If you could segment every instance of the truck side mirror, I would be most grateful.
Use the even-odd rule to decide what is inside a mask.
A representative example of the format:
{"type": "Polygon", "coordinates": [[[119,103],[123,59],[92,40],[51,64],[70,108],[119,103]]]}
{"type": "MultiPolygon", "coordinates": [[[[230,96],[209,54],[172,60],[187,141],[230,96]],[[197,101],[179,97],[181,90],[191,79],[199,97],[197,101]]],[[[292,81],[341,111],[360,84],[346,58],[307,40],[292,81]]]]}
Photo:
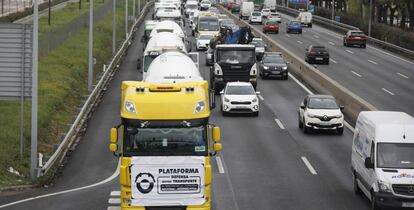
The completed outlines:
{"type": "Polygon", "coordinates": [[[109,144],[109,150],[112,152],[116,152],[118,150],[118,146],[119,145],[113,143],[109,144]]]}
{"type": "Polygon", "coordinates": [[[110,139],[109,150],[112,152],[116,152],[118,149],[117,140],[118,142],[118,132],[117,128],[111,128],[110,133],[110,139]]]}
{"type": "Polygon", "coordinates": [[[221,132],[219,127],[215,126],[214,126],[212,130],[212,138],[215,143],[219,142],[221,137],[221,132]]]}
{"type": "Polygon", "coordinates": [[[343,110],[344,108],[344,106],[340,106],[340,110],[343,110]]]}
{"type": "Polygon", "coordinates": [[[214,142],[213,147],[214,152],[218,152],[222,150],[222,144],[220,143],[215,143],[214,142]]]}
{"type": "Polygon", "coordinates": [[[366,157],[364,161],[364,164],[367,169],[374,168],[374,166],[371,161],[371,158],[370,157],[366,157]]]}

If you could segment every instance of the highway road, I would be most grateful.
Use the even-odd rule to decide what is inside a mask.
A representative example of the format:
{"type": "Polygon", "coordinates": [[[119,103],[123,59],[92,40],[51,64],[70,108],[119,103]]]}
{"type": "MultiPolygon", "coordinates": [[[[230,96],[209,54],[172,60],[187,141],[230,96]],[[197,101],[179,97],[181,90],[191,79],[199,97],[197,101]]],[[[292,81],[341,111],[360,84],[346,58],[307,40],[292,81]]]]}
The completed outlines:
{"type": "MultiPolygon", "coordinates": [[[[211,121],[222,128],[223,151],[217,156],[212,158],[213,174],[212,205],[217,210],[272,209],[368,209],[370,205],[367,198],[353,195],[350,162],[352,131],[345,129],[343,136],[327,133],[304,135],[298,127],[297,112],[299,104],[308,93],[292,77],[288,80],[259,80],[258,90],[261,91],[260,117],[243,116],[245,115],[222,117],[219,107],[212,111],[211,121]]],[[[0,206],[8,203],[18,201],[15,205],[8,206],[4,209],[115,209],[119,201],[119,188],[116,170],[118,160],[108,151],[109,128],[119,123],[120,83],[124,80],[136,80],[142,77],[136,70],[136,58],[143,52],[138,38],[133,44],[104,96],[103,100],[90,121],[87,130],[62,173],[54,182],[54,184],[46,188],[36,189],[17,194],[0,194],[0,206]],[[35,198],[42,195],[46,197],[35,198]]],[[[208,80],[209,70],[204,64],[204,53],[200,52],[201,73],[208,80]]],[[[136,37],[140,37],[143,31],[141,26],[136,37]]],[[[283,33],[275,36],[284,37],[283,33]]]]}
{"type": "MultiPolygon", "coordinates": [[[[298,56],[304,58],[306,48],[310,45],[323,45],[329,49],[331,59],[329,65],[315,65],[319,70],[345,87],[370,103],[380,110],[387,110],[404,111],[414,116],[413,106],[414,102],[414,61],[394,54],[372,46],[368,44],[366,49],[354,47],[343,47],[343,35],[326,29],[314,24],[312,28],[303,28],[303,34],[286,34],[286,23],[294,18],[287,15],[282,15],[282,22],[279,34],[267,34],[274,40],[298,56]]],[[[261,29],[262,25],[254,25],[254,27],[261,29]]]]}

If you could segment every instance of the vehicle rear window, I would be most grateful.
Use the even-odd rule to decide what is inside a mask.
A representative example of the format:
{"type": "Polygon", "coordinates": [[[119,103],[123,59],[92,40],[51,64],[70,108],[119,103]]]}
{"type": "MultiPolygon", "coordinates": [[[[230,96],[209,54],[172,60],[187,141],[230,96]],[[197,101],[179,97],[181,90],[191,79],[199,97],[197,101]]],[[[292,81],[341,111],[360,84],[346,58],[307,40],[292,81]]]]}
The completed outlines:
{"type": "Polygon", "coordinates": [[[254,16],[261,16],[261,13],[256,12],[251,14],[254,16]]]}
{"type": "Polygon", "coordinates": [[[351,36],[364,36],[364,33],[362,32],[351,32],[351,36]]]}
{"type": "Polygon", "coordinates": [[[275,21],[268,21],[267,20],[266,25],[277,25],[277,22],[275,21]]]}
{"type": "Polygon", "coordinates": [[[269,12],[271,10],[265,9],[263,9],[262,12],[269,12]]]}
{"type": "Polygon", "coordinates": [[[312,47],[311,51],[314,52],[326,52],[327,51],[325,47],[323,47],[317,46],[319,47],[312,47]]]}

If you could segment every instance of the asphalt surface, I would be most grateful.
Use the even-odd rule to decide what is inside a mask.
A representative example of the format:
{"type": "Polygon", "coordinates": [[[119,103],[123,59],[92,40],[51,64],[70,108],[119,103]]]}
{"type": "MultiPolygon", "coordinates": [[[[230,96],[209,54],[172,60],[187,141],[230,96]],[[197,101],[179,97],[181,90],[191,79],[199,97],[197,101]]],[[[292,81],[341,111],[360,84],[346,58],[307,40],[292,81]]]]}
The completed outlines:
{"type": "MultiPolygon", "coordinates": [[[[343,47],[343,35],[333,32],[314,24],[312,28],[303,27],[303,34],[286,34],[286,23],[294,18],[287,15],[282,15],[282,22],[279,34],[267,34],[274,40],[295,54],[300,57],[305,57],[305,49],[311,45],[323,45],[329,49],[331,61],[329,65],[315,65],[319,70],[345,87],[381,110],[404,111],[414,116],[413,108],[414,100],[413,94],[414,90],[414,61],[377,48],[370,45],[365,49],[356,47],[343,47]]],[[[254,27],[261,29],[262,25],[254,25],[254,27]]]]}
{"type": "MultiPolygon", "coordinates": [[[[218,156],[212,157],[213,171],[212,206],[217,210],[273,209],[368,209],[370,205],[367,199],[353,194],[350,168],[352,131],[345,129],[343,136],[327,133],[305,135],[298,127],[297,110],[300,103],[307,94],[293,79],[286,80],[259,80],[258,89],[261,93],[259,117],[241,115],[223,117],[219,110],[219,97],[216,97],[217,107],[212,112],[211,122],[221,127],[223,150],[218,156]],[[283,126],[275,122],[277,118],[283,126]],[[222,165],[224,170],[218,170],[222,165]]],[[[15,195],[0,194],[0,205],[32,197],[90,185],[108,179],[101,184],[85,189],[28,201],[4,208],[7,209],[114,209],[117,203],[118,177],[107,179],[113,175],[119,160],[108,151],[109,128],[120,123],[119,114],[120,88],[121,81],[141,79],[141,75],[136,72],[136,58],[143,52],[138,38],[133,44],[104,96],[103,102],[99,106],[90,122],[86,133],[64,169],[62,175],[56,179],[53,185],[47,188],[37,189],[15,195]]],[[[200,51],[200,72],[208,80],[209,69],[204,62],[205,54],[200,51]]],[[[140,37],[143,31],[141,26],[136,37],[140,37]]],[[[275,36],[283,37],[283,33],[275,36]]]]}

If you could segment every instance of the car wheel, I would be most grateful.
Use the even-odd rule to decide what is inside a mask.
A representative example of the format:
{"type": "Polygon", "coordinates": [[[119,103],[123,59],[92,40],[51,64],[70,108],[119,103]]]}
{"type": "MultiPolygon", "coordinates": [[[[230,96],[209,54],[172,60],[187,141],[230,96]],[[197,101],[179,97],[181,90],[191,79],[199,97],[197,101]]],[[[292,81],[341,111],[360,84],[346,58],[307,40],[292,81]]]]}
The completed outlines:
{"type": "Polygon", "coordinates": [[[300,31],[299,34],[302,34],[302,31],[300,31]]]}
{"type": "Polygon", "coordinates": [[[337,134],[339,135],[343,135],[344,127],[340,127],[342,128],[337,128],[337,134]]]}
{"type": "Polygon", "coordinates": [[[328,60],[324,63],[327,65],[329,65],[329,60],[328,60]]]}
{"type": "Polygon", "coordinates": [[[192,36],[195,36],[195,34],[193,30],[192,32],[192,36]]]}
{"type": "Polygon", "coordinates": [[[356,173],[354,170],[353,175],[353,190],[356,195],[361,195],[362,193],[362,192],[358,185],[357,179],[357,175],[354,173],[356,173]]]}
{"type": "Polygon", "coordinates": [[[364,44],[363,43],[362,48],[366,48],[366,44],[364,44]]]}
{"type": "Polygon", "coordinates": [[[305,121],[303,118],[303,128],[302,126],[303,130],[303,133],[308,134],[306,133],[310,133],[311,128],[307,126],[306,127],[305,121]]]}
{"type": "Polygon", "coordinates": [[[254,111],[252,115],[255,117],[258,117],[259,115],[259,111],[255,112],[254,111]]]}
{"type": "Polygon", "coordinates": [[[346,46],[346,44],[347,43],[343,42],[343,46],[346,46]]]}
{"type": "Polygon", "coordinates": [[[287,29],[286,33],[290,33],[289,29],[288,31],[287,29]]]}
{"type": "Polygon", "coordinates": [[[378,210],[382,209],[378,206],[376,199],[375,193],[371,191],[371,210],[378,210]]]}
{"type": "Polygon", "coordinates": [[[279,31],[274,32],[277,34],[279,34],[279,31]]]}
{"type": "Polygon", "coordinates": [[[301,130],[303,127],[303,123],[300,119],[300,114],[298,117],[298,126],[301,130]]]}
{"type": "Polygon", "coordinates": [[[283,77],[283,80],[288,80],[288,75],[287,75],[283,77]]]}

